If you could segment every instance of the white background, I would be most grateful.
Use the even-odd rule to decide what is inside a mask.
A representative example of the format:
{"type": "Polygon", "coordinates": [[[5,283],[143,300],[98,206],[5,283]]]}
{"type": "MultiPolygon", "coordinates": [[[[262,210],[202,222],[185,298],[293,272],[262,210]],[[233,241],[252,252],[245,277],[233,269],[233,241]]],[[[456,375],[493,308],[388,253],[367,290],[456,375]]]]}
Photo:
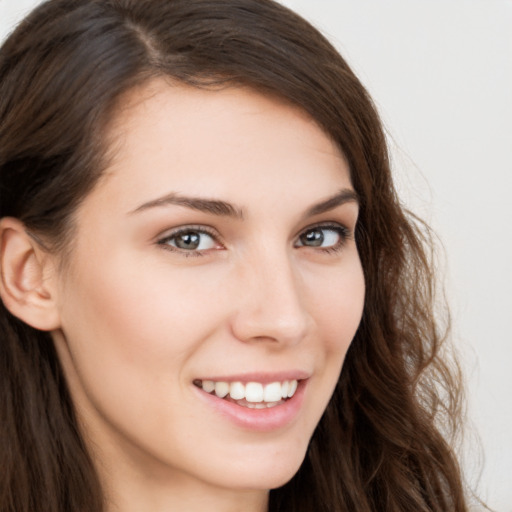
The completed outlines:
{"type": "MultiPolygon", "coordinates": [[[[512,0],[282,0],[318,26],[337,46],[374,97],[390,135],[398,187],[406,203],[430,222],[439,234],[445,249],[445,282],[452,309],[454,340],[461,352],[468,382],[470,426],[464,457],[468,477],[483,498],[498,512],[512,512],[512,301],[512,0]],[[482,450],[475,445],[474,431],[480,435],[482,450]],[[479,467],[483,473],[478,484],[479,467]]],[[[38,2],[33,0],[0,0],[0,40],[4,37],[22,13],[38,2]]]]}

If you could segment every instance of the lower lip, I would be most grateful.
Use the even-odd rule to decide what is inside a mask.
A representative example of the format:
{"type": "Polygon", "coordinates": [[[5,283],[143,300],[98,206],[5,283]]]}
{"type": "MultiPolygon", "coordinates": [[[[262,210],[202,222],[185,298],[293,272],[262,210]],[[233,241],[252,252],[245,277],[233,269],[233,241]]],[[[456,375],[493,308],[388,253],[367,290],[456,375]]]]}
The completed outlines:
{"type": "Polygon", "coordinates": [[[283,403],[270,408],[260,409],[254,409],[242,406],[205,392],[200,387],[195,387],[201,398],[223,416],[239,427],[250,430],[263,432],[275,430],[286,427],[297,417],[303,402],[307,380],[301,380],[294,395],[283,403]]]}

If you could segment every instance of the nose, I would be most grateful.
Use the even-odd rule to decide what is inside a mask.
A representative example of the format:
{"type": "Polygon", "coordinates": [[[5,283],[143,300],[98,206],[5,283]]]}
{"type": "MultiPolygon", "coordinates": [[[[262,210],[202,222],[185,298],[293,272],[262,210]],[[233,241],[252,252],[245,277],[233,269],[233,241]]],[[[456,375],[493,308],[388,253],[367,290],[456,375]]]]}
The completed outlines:
{"type": "Polygon", "coordinates": [[[232,330],[235,337],[244,342],[259,342],[264,341],[271,342],[281,345],[293,345],[298,343],[307,336],[313,321],[307,306],[307,293],[298,273],[294,268],[290,257],[282,255],[278,258],[268,255],[258,257],[250,263],[246,263],[237,280],[238,298],[232,321],[232,330]]]}

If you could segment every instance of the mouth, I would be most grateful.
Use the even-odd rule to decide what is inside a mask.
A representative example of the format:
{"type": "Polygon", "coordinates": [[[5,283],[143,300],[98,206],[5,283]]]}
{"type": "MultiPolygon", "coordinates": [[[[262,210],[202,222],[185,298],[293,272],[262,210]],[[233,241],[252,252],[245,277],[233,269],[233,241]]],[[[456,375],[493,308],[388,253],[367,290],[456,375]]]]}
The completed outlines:
{"type": "Polygon", "coordinates": [[[224,381],[202,380],[194,380],[194,385],[209,394],[249,409],[263,409],[272,408],[283,404],[293,397],[298,387],[300,380],[291,379],[291,380],[278,381],[267,383],[263,383],[255,381],[245,383],[238,381],[230,382],[224,381]]]}

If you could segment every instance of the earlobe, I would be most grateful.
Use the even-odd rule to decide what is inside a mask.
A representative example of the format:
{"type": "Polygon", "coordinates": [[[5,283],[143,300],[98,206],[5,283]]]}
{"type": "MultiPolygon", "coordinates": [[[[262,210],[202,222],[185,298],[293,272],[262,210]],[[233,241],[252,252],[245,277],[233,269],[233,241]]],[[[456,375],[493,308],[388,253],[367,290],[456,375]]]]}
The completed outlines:
{"type": "Polygon", "coordinates": [[[13,218],[5,217],[0,220],[0,296],[7,309],[15,316],[29,325],[40,330],[50,331],[59,327],[59,317],[56,299],[56,290],[54,286],[53,260],[50,256],[27,232],[22,222],[13,218]]]}

